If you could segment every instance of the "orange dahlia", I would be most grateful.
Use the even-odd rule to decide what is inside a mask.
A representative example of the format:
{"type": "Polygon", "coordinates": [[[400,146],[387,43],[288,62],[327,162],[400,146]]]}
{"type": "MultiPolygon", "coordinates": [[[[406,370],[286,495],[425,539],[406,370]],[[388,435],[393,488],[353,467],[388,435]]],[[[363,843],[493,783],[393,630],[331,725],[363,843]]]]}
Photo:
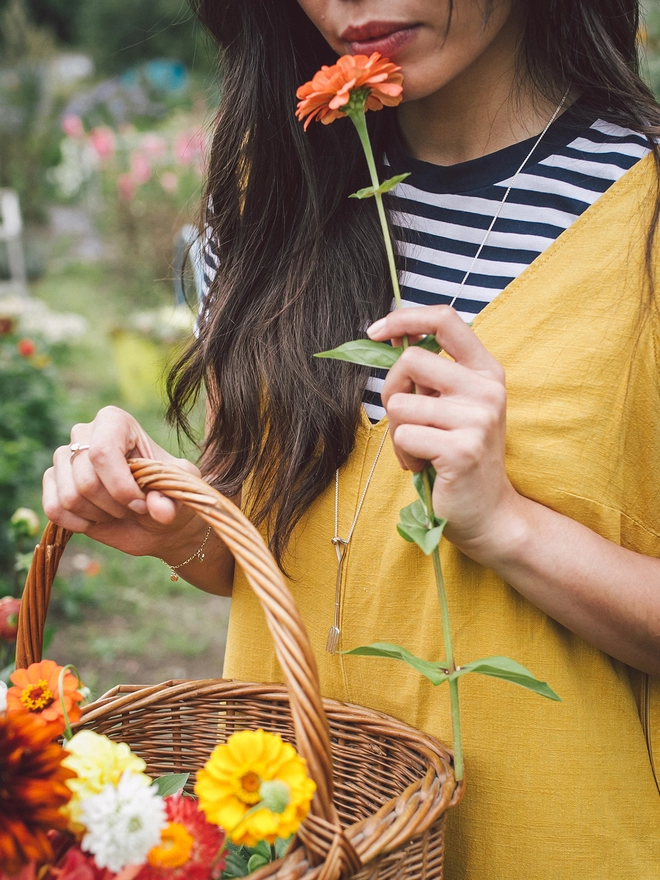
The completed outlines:
{"type": "Polygon", "coordinates": [[[403,80],[400,68],[375,51],[371,56],[361,55],[345,55],[338,59],[337,63],[331,66],[324,65],[314,76],[312,80],[299,87],[296,94],[299,100],[296,115],[300,122],[307,117],[304,125],[305,131],[312,119],[319,119],[324,125],[348,114],[342,110],[350,101],[352,92],[360,92],[366,95],[365,110],[380,110],[385,106],[395,107],[402,100],[403,80]]]}
{"type": "Polygon", "coordinates": [[[15,874],[32,860],[49,861],[53,855],[48,830],[66,828],[67,820],[60,812],[60,807],[67,803],[72,794],[65,781],[76,774],[61,764],[66,753],[60,745],[52,741],[49,728],[27,714],[16,713],[0,716],[0,872],[15,874]]]}
{"type": "MultiPolygon", "coordinates": [[[[39,723],[49,730],[51,738],[56,738],[65,731],[64,715],[59,693],[59,677],[63,668],[50,659],[31,664],[27,669],[16,670],[9,678],[14,686],[7,691],[7,713],[27,712],[39,723]]],[[[76,722],[81,716],[81,711],[77,703],[83,700],[83,696],[78,690],[78,679],[68,670],[63,678],[64,705],[70,722],[76,722]]]]}
{"type": "Polygon", "coordinates": [[[221,829],[209,823],[198,807],[197,801],[178,794],[165,799],[166,813],[168,824],[161,833],[161,843],[149,852],[147,863],[141,869],[135,880],[208,880],[213,866],[218,873],[224,868],[225,854],[216,862],[216,857],[224,841],[225,835],[221,829]]]}

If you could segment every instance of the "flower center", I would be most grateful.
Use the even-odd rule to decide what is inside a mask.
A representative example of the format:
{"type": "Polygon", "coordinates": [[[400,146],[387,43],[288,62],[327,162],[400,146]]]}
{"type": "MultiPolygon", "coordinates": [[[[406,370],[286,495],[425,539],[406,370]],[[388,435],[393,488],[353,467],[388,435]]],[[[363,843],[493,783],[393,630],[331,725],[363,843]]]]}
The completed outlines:
{"type": "Polygon", "coordinates": [[[161,843],[152,849],[148,855],[148,864],[158,868],[177,868],[187,863],[190,859],[194,843],[194,839],[182,823],[172,822],[161,832],[161,843]]]}
{"type": "Polygon", "coordinates": [[[28,711],[33,711],[37,712],[42,710],[49,706],[54,700],[54,696],[48,685],[47,681],[42,679],[35,684],[30,684],[22,691],[20,699],[22,703],[28,711]]]}
{"type": "Polygon", "coordinates": [[[261,783],[261,779],[257,773],[253,771],[249,771],[239,778],[240,789],[237,794],[240,800],[249,805],[253,805],[259,802],[261,798],[259,791],[261,783]]]}

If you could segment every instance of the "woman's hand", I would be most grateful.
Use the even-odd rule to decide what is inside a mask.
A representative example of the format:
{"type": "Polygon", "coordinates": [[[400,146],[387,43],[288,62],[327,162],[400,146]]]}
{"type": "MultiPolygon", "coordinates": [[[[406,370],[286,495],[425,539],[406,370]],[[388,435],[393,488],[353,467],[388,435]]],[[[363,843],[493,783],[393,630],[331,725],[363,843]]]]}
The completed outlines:
{"type": "Polygon", "coordinates": [[[414,340],[425,334],[433,334],[442,348],[453,360],[410,346],[389,372],[381,395],[389,418],[394,449],[402,467],[418,473],[428,461],[436,470],[433,504],[436,515],[447,519],[446,537],[470,555],[479,555],[478,549],[486,542],[499,513],[518,497],[504,470],[506,398],[503,368],[488,352],[468,325],[448,306],[405,308],[395,311],[369,328],[369,337],[379,341],[390,339],[398,346],[404,334],[414,340]]]}
{"type": "Polygon", "coordinates": [[[183,554],[197,539],[199,531],[203,536],[206,527],[190,510],[154,491],[143,493],[135,481],[127,464],[127,457],[141,457],[174,464],[194,474],[200,471],[190,462],[174,457],[154,443],[130,414],[113,406],[102,409],[91,423],[74,425],[71,432],[71,442],[90,447],[73,454],[69,446],[58,447],[54,455],[54,464],[43,476],[43,508],[49,519],[74,532],[82,532],[99,541],[133,555],[177,556],[179,545],[183,554]]]}

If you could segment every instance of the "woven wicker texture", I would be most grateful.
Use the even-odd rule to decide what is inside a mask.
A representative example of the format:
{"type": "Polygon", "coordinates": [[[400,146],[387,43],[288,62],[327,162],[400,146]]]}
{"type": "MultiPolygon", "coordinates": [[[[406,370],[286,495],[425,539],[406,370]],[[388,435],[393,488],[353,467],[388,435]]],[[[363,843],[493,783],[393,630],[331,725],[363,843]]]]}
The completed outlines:
{"type": "MultiPolygon", "coordinates": [[[[79,725],[128,743],[147,763],[150,775],[190,771],[192,787],[196,771],[205,763],[213,747],[237,730],[263,728],[295,743],[318,787],[312,810],[286,856],[250,875],[257,880],[343,880],[353,877],[363,880],[442,880],[445,811],[459,800],[464,787],[456,785],[449,752],[437,741],[383,714],[321,698],[315,661],[300,616],[278,568],[257,530],[235,505],[203,481],[170,465],[135,459],[129,464],[142,490],[154,489],[193,508],[229,547],[261,601],[287,686],[252,684],[217,679],[166,682],[155,686],[118,686],[85,709],[79,725]]],[[[52,582],[70,533],[50,523],[36,549],[20,609],[16,663],[20,669],[41,659],[44,629],[52,582]]]]}

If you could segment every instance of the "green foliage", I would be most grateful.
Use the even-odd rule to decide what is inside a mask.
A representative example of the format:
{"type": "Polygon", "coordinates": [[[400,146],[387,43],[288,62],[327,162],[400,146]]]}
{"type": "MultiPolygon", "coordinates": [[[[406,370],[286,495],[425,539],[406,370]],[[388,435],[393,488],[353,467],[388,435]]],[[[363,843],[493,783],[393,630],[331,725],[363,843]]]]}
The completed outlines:
{"type": "Polygon", "coordinates": [[[54,447],[66,440],[57,415],[57,406],[60,394],[56,377],[43,344],[31,355],[22,355],[19,351],[20,338],[12,332],[0,335],[0,591],[8,592],[14,580],[14,564],[15,544],[9,532],[9,520],[27,492],[39,486],[43,472],[48,467],[54,447]]]}
{"type": "MultiPolygon", "coordinates": [[[[315,357],[340,360],[361,365],[389,369],[394,365],[403,352],[403,347],[393,346],[385,342],[379,342],[367,339],[348,341],[334,349],[314,354],[315,357]]],[[[437,353],[441,350],[434,336],[429,335],[414,343],[414,347],[419,347],[432,352],[437,353]]]]}
{"type": "Polygon", "coordinates": [[[271,862],[284,856],[292,838],[286,839],[278,838],[273,846],[269,846],[266,842],[259,842],[255,847],[237,846],[228,841],[227,846],[226,866],[221,875],[222,880],[232,880],[243,877],[271,862]]]}
{"type": "Polygon", "coordinates": [[[57,118],[58,106],[49,82],[48,63],[55,51],[55,44],[49,32],[34,25],[29,19],[23,0],[9,0],[0,14],[0,39],[2,60],[0,64],[0,187],[11,187],[19,192],[24,219],[40,221],[44,219],[44,206],[50,195],[47,172],[59,159],[59,146],[60,134],[57,118]]]}
{"type": "Polygon", "coordinates": [[[400,646],[389,643],[378,642],[367,646],[361,646],[341,653],[351,655],[376,657],[399,660],[406,663],[428,679],[435,686],[447,681],[454,681],[465,674],[472,673],[485,675],[498,678],[520,686],[554,701],[561,701],[560,697],[552,690],[546,682],[538,680],[532,673],[519,663],[507,657],[497,656],[471,662],[463,666],[457,666],[453,672],[447,669],[447,661],[431,662],[418,657],[400,646]]]}
{"type": "Polygon", "coordinates": [[[121,0],[103,0],[103,2],[87,2],[82,5],[79,18],[79,44],[91,54],[100,72],[111,75],[149,59],[162,58],[178,59],[189,67],[203,73],[212,69],[214,54],[209,42],[186,0],[121,0]]]}
{"type": "Polygon", "coordinates": [[[168,774],[158,777],[153,781],[152,785],[160,796],[164,798],[173,795],[182,790],[188,781],[190,773],[182,773],[180,774],[168,774]]]}
{"type": "Polygon", "coordinates": [[[410,171],[393,177],[384,181],[377,187],[372,186],[363,188],[350,195],[349,198],[363,199],[383,194],[391,190],[409,176],[410,176],[410,171]]]}

